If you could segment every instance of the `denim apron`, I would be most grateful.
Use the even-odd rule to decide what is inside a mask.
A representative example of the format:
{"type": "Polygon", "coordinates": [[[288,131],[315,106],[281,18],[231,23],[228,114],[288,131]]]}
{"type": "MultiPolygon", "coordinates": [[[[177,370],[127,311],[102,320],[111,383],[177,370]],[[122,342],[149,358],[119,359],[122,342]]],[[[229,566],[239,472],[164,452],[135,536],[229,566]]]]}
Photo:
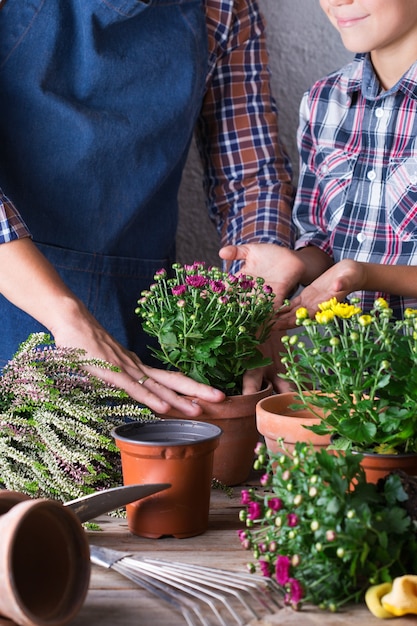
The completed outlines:
{"type": "MultiPolygon", "coordinates": [[[[78,295],[101,324],[120,342],[143,358],[151,339],[141,332],[141,324],[134,311],[142,290],[148,288],[157,269],[168,266],[174,261],[177,218],[177,195],[183,168],[204,92],[208,58],[205,14],[202,0],[6,0],[0,11],[0,187],[14,202],[32,233],[34,241],[59,272],[66,284],[78,295]]],[[[46,329],[1,298],[0,366],[12,355],[29,333],[46,329]]]]}

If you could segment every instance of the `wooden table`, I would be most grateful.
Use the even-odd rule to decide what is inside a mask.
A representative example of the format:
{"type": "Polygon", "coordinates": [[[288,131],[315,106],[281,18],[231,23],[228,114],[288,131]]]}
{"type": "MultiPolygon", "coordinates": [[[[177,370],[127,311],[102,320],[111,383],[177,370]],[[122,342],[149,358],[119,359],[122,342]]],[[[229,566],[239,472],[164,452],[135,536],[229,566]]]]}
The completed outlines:
{"type": "MultiPolygon", "coordinates": [[[[139,556],[144,555],[164,559],[223,568],[240,572],[246,571],[246,564],[252,555],[241,548],[237,533],[242,527],[237,515],[241,508],[240,493],[242,487],[234,488],[231,496],[215,488],[212,492],[209,526],[207,532],[199,536],[186,539],[165,538],[154,540],[134,536],[129,531],[125,520],[106,516],[97,519],[102,531],[88,531],[90,544],[114,549],[139,556]]],[[[72,624],[78,626],[183,626],[187,623],[181,614],[113,570],[102,568],[94,565],[87,599],[82,609],[72,624]]],[[[385,623],[373,616],[364,605],[358,605],[336,614],[327,613],[314,608],[297,612],[287,607],[280,608],[273,615],[263,614],[261,620],[253,620],[250,615],[242,613],[243,623],[260,626],[293,624],[299,626],[338,626],[344,624],[368,625],[385,623]]],[[[392,622],[393,626],[410,626],[417,623],[417,615],[403,618],[397,618],[392,622]]],[[[227,626],[233,626],[233,619],[227,619],[227,626]]],[[[209,625],[218,623],[214,619],[209,625]]]]}

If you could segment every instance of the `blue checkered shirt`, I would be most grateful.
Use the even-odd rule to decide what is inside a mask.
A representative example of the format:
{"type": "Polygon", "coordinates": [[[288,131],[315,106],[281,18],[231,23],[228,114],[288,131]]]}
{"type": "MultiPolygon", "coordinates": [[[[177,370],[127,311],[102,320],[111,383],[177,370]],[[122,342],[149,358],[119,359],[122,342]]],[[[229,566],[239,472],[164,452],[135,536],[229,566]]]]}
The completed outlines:
{"type": "MultiPolygon", "coordinates": [[[[298,134],[300,157],[300,180],[294,210],[294,219],[300,233],[296,248],[313,244],[334,258],[334,262],[348,257],[365,263],[417,265],[417,62],[412,66],[397,84],[387,91],[382,92],[368,55],[357,55],[351,64],[319,81],[304,95],[300,109],[300,124],[298,134]]],[[[382,293],[361,292],[353,295],[360,297],[363,310],[369,310],[375,298],[381,296],[387,298],[398,316],[407,305],[417,309],[417,300],[407,299],[382,293]]]]}

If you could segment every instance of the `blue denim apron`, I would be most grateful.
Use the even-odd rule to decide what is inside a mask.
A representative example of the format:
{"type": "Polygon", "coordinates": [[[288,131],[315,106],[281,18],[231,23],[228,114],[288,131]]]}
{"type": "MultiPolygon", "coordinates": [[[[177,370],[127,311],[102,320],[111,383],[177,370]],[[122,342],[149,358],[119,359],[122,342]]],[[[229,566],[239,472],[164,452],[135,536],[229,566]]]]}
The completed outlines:
{"type": "MultiPolygon", "coordinates": [[[[203,0],[6,0],[0,13],[0,187],[15,203],[30,229],[36,244],[58,271],[68,286],[79,296],[102,325],[125,346],[143,356],[150,339],[142,334],[140,322],[134,312],[141,291],[149,286],[157,269],[171,264],[175,255],[175,234],[177,223],[177,196],[181,175],[204,92],[207,64],[207,37],[203,0]]],[[[9,358],[29,333],[44,329],[31,318],[11,305],[3,297],[0,301],[0,365],[9,358]]]]}

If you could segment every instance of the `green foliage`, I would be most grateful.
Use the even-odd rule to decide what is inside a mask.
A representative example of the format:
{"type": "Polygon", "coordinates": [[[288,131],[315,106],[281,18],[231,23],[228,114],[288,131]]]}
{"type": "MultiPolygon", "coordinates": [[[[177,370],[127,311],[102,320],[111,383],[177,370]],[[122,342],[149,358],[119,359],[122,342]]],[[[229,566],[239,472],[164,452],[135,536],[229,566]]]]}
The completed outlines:
{"type": "Polygon", "coordinates": [[[356,448],[360,450],[390,453],[417,451],[417,310],[407,309],[403,320],[393,319],[391,310],[384,299],[378,298],[369,314],[365,314],[354,304],[340,304],[334,299],[322,304],[314,320],[308,319],[305,309],[297,311],[298,323],[304,327],[300,334],[284,337],[287,354],[282,358],[287,371],[282,376],[295,384],[302,404],[313,411],[319,409],[324,415],[320,424],[310,429],[319,434],[331,433],[337,435],[336,447],[340,449],[356,448]],[[317,392],[310,395],[304,395],[311,390],[317,392]]]}
{"type": "Polygon", "coordinates": [[[242,502],[245,506],[240,515],[247,527],[239,533],[242,546],[251,551],[256,561],[249,564],[249,569],[254,572],[258,567],[265,576],[272,576],[282,588],[285,601],[296,609],[304,603],[311,603],[325,609],[334,611],[347,602],[360,602],[368,586],[389,580],[401,575],[417,571],[417,529],[403,506],[407,497],[398,475],[392,474],[379,485],[367,483],[359,454],[332,454],[324,449],[317,451],[309,444],[298,442],[293,453],[268,454],[264,445],[258,445],[256,468],[266,471],[261,478],[262,489],[254,488],[242,491],[242,502]]]}
{"type": "Polygon", "coordinates": [[[254,280],[248,276],[234,276],[214,267],[206,268],[204,263],[183,266],[176,264],[172,265],[176,276],[169,279],[166,269],[160,270],[155,276],[155,282],[148,291],[143,292],[136,313],[141,317],[144,331],[158,339],[160,349],[154,351],[156,357],[162,362],[182,372],[195,380],[221,389],[228,395],[241,394],[243,375],[247,370],[270,364],[270,360],[263,357],[258,347],[268,338],[272,325],[274,312],[273,305],[274,296],[270,287],[264,284],[263,278],[254,280]]]}
{"type": "Polygon", "coordinates": [[[110,364],[99,360],[86,358],[82,350],[55,347],[48,334],[31,334],[4,369],[0,381],[0,486],[36,497],[45,497],[66,501],[100,489],[116,486],[122,482],[120,455],[109,432],[126,417],[143,420],[154,418],[150,411],[129,398],[125,392],[105,382],[91,373],[94,368],[113,368],[110,364]]]}

